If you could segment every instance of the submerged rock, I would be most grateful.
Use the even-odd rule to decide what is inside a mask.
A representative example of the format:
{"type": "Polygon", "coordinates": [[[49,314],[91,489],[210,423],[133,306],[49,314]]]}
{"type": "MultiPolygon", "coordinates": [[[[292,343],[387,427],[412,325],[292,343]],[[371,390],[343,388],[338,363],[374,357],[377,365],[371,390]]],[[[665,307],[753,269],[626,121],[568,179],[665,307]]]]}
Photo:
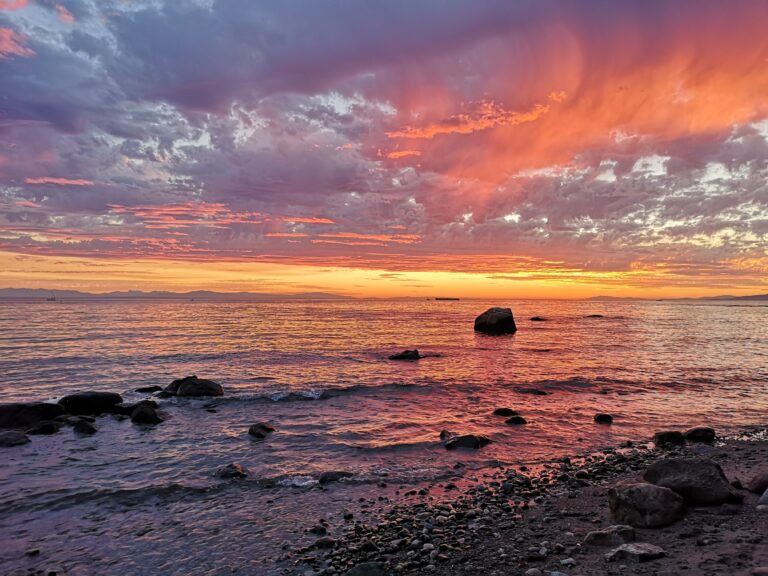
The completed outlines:
{"type": "Polygon", "coordinates": [[[587,315],[586,318],[604,318],[605,316],[601,314],[589,314],[591,315],[587,315]]]}
{"type": "Polygon", "coordinates": [[[58,403],[62,406],[67,413],[77,415],[81,414],[90,415],[96,415],[112,411],[117,405],[122,403],[123,399],[119,394],[111,392],[102,392],[91,391],[67,395],[60,399],[58,403]]]}
{"type": "Polygon", "coordinates": [[[25,432],[30,435],[50,435],[58,433],[60,431],[61,425],[59,422],[53,421],[44,421],[38,423],[34,426],[29,429],[25,432]]]}
{"type": "Polygon", "coordinates": [[[64,414],[64,408],[58,404],[40,403],[13,403],[0,405],[0,428],[27,428],[38,423],[38,422],[52,420],[64,414]]]}
{"type": "Polygon", "coordinates": [[[528,424],[527,420],[523,417],[519,415],[515,415],[505,420],[505,424],[513,425],[517,425],[528,424]]]}
{"type": "Polygon", "coordinates": [[[248,434],[258,439],[265,439],[267,435],[275,431],[275,428],[266,422],[259,422],[249,426],[248,434]]]}
{"type": "Polygon", "coordinates": [[[494,416],[495,415],[500,416],[504,416],[508,417],[511,416],[515,416],[519,414],[516,410],[509,408],[498,408],[493,411],[494,416]]]}
{"type": "Polygon", "coordinates": [[[142,393],[150,393],[159,392],[163,390],[164,389],[160,386],[154,385],[150,386],[142,387],[135,389],[135,392],[142,393]]]}
{"type": "Polygon", "coordinates": [[[216,477],[224,479],[245,478],[250,475],[250,471],[240,463],[231,463],[217,468],[214,474],[216,477]]]}
{"type": "Polygon", "coordinates": [[[599,413],[594,416],[594,422],[601,424],[613,424],[613,416],[609,414],[605,413],[599,413]]]}
{"type": "Polygon", "coordinates": [[[138,403],[130,413],[131,421],[136,424],[151,425],[162,423],[165,420],[158,414],[155,403],[138,403]]]}
{"type": "Polygon", "coordinates": [[[0,447],[12,447],[26,444],[30,442],[30,440],[27,435],[19,431],[10,430],[6,431],[0,432],[0,447]]]}
{"type": "Polygon", "coordinates": [[[710,443],[714,441],[716,437],[715,429],[710,427],[694,427],[684,433],[684,438],[689,442],[693,442],[710,443]]]}
{"type": "Polygon", "coordinates": [[[405,350],[399,353],[394,354],[389,356],[389,360],[418,360],[424,357],[415,349],[413,350],[405,350]]]}
{"type": "Polygon", "coordinates": [[[537,388],[525,387],[516,387],[515,391],[522,394],[528,394],[538,396],[545,396],[550,394],[543,390],[537,388]]]}
{"type": "Polygon", "coordinates": [[[589,532],[584,539],[584,546],[617,546],[626,543],[635,541],[635,530],[631,526],[625,525],[614,525],[602,530],[589,532]]]}
{"type": "Polygon", "coordinates": [[[685,445],[685,438],[682,432],[676,431],[662,431],[654,434],[653,441],[657,446],[674,445],[685,445]]]}
{"type": "Polygon", "coordinates": [[[83,435],[90,435],[94,434],[99,430],[92,423],[82,419],[80,419],[73,424],[73,430],[77,433],[83,435]]]}
{"type": "Polygon", "coordinates": [[[165,393],[181,397],[194,397],[217,396],[222,396],[224,392],[221,385],[213,381],[205,379],[201,379],[194,375],[175,380],[168,386],[164,390],[165,393]]]}
{"type": "Polygon", "coordinates": [[[540,322],[547,321],[547,319],[543,317],[539,316],[535,316],[530,318],[530,321],[536,322],[540,322]]]}
{"type": "Polygon", "coordinates": [[[505,308],[495,307],[487,310],[475,319],[474,326],[474,330],[483,333],[495,335],[513,333],[517,331],[515,322],[511,308],[505,308]]]}
{"type": "Polygon", "coordinates": [[[744,498],[731,485],[720,466],[709,458],[673,458],[661,460],[653,464],[648,468],[643,477],[646,481],[672,490],[681,496],[688,504],[699,505],[714,505],[729,502],[739,502],[744,498]]]}
{"type": "Polygon", "coordinates": [[[349,478],[354,476],[353,472],[343,471],[328,471],[321,473],[318,479],[319,483],[324,485],[333,482],[337,482],[345,478],[349,478]]]}
{"type": "Polygon", "coordinates": [[[645,562],[655,560],[664,557],[666,554],[665,550],[658,546],[652,544],[639,542],[637,543],[629,543],[623,544],[610,552],[606,556],[606,560],[611,561],[620,561],[645,562]]]}
{"type": "Polygon", "coordinates": [[[635,527],[648,528],[662,527],[673,523],[681,518],[684,512],[684,503],[683,498],[671,489],[647,483],[630,483],[619,483],[608,491],[609,507],[613,517],[618,522],[635,527]]]}
{"type": "Polygon", "coordinates": [[[459,435],[448,438],[445,444],[446,449],[466,448],[477,449],[481,448],[490,443],[490,439],[484,436],[471,434],[467,434],[463,435],[459,435]]]}

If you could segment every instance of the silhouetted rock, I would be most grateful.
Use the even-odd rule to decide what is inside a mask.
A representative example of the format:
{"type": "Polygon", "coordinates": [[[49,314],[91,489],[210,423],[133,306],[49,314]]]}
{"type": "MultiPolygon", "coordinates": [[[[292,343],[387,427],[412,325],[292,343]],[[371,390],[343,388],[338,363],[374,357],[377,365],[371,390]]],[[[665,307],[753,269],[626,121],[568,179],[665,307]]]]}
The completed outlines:
{"type": "Polygon", "coordinates": [[[530,321],[536,322],[540,322],[547,321],[547,319],[543,317],[539,316],[535,316],[530,318],[530,321]]]}
{"type": "Polygon", "coordinates": [[[653,441],[657,446],[674,445],[685,445],[685,438],[682,432],[676,431],[662,431],[654,434],[653,441]]]}
{"type": "Polygon", "coordinates": [[[194,375],[188,377],[176,380],[164,389],[164,392],[181,397],[194,397],[217,396],[222,396],[224,392],[221,385],[213,381],[205,379],[201,379],[194,375]]]}
{"type": "Polygon", "coordinates": [[[275,431],[275,428],[266,422],[259,422],[249,426],[248,434],[258,439],[263,439],[267,437],[267,435],[275,431]]]}
{"type": "Polygon", "coordinates": [[[525,387],[516,387],[515,391],[522,394],[528,394],[538,396],[545,396],[550,394],[543,390],[537,388],[525,387]]]}
{"type": "Polygon", "coordinates": [[[519,415],[517,411],[510,408],[505,408],[501,407],[503,408],[498,408],[494,410],[493,414],[499,416],[514,416],[519,415]]]}
{"type": "Polygon", "coordinates": [[[505,424],[513,425],[517,425],[528,424],[527,420],[523,417],[519,415],[515,415],[505,420],[505,424]]]}
{"type": "Polygon", "coordinates": [[[224,479],[245,478],[250,475],[250,471],[245,467],[239,463],[231,463],[217,468],[214,474],[216,477],[224,479]]]}
{"type": "Polygon", "coordinates": [[[61,427],[61,423],[54,421],[41,421],[36,424],[25,432],[30,435],[50,435],[58,433],[61,427]]]}
{"type": "Polygon", "coordinates": [[[64,414],[64,408],[58,404],[40,403],[13,403],[0,405],[0,428],[14,428],[25,429],[42,421],[52,420],[64,414]]]}
{"type": "Polygon", "coordinates": [[[613,518],[620,523],[643,528],[652,528],[666,526],[680,519],[684,512],[684,502],[682,497],[671,489],[647,483],[636,483],[630,482],[617,484],[608,491],[609,505],[613,518]]]}
{"type": "Polygon", "coordinates": [[[749,481],[747,482],[746,487],[750,492],[757,494],[761,494],[768,489],[768,468],[764,468],[757,471],[749,481]]]}
{"type": "Polygon", "coordinates": [[[146,399],[132,404],[128,404],[122,403],[117,405],[110,409],[110,413],[122,415],[127,416],[131,416],[135,409],[140,406],[148,406],[153,408],[157,408],[158,404],[154,400],[150,400],[146,399]]]}
{"type": "Polygon", "coordinates": [[[640,563],[655,560],[664,557],[666,553],[664,549],[650,543],[631,543],[623,544],[606,554],[606,560],[611,561],[637,562],[640,563]]]}
{"type": "Polygon", "coordinates": [[[686,503],[694,505],[714,505],[729,502],[740,502],[744,497],[736,492],[726,477],[721,467],[713,461],[707,458],[671,458],[657,461],[649,467],[643,477],[646,481],[672,490],[684,498],[686,503]]]}
{"type": "Polygon", "coordinates": [[[349,478],[354,476],[354,474],[350,472],[346,471],[327,471],[320,474],[318,481],[321,484],[326,484],[339,481],[345,478],[349,478]]]}
{"type": "Polygon", "coordinates": [[[706,443],[710,443],[715,440],[716,434],[714,428],[708,427],[694,427],[684,433],[684,438],[689,442],[706,443]]]}
{"type": "Polygon", "coordinates": [[[510,308],[505,308],[495,307],[489,309],[476,318],[474,324],[474,330],[483,333],[495,335],[513,333],[517,330],[512,311],[510,308]]]}
{"type": "Polygon", "coordinates": [[[30,441],[27,435],[19,431],[13,430],[0,432],[0,447],[13,447],[29,443],[30,441]]]}
{"type": "Polygon", "coordinates": [[[111,411],[116,405],[121,404],[123,400],[119,393],[107,392],[100,392],[91,391],[67,395],[60,399],[58,403],[62,406],[67,413],[77,415],[81,414],[90,415],[96,415],[111,411]]]}
{"type": "Polygon", "coordinates": [[[586,318],[604,318],[605,316],[601,314],[589,314],[591,315],[587,315],[586,318]]]}
{"type": "Polygon", "coordinates": [[[412,350],[405,350],[399,353],[394,354],[389,356],[389,360],[418,360],[422,358],[417,349],[412,350]]]}
{"type": "Polygon", "coordinates": [[[148,393],[159,392],[163,390],[164,389],[160,386],[155,385],[151,386],[142,387],[135,389],[136,392],[143,393],[148,393]]]}
{"type": "Polygon", "coordinates": [[[584,539],[584,546],[618,546],[622,544],[635,541],[635,529],[627,525],[614,525],[602,530],[589,532],[584,539]]]}
{"type": "Polygon", "coordinates": [[[446,449],[466,448],[477,449],[481,448],[489,443],[490,441],[487,437],[479,435],[468,434],[450,437],[445,443],[446,449]]]}
{"type": "Polygon", "coordinates": [[[610,424],[614,421],[612,415],[605,413],[599,413],[594,416],[594,422],[601,424],[610,424]]]}
{"type": "Polygon", "coordinates": [[[439,435],[440,439],[444,441],[448,439],[453,437],[458,436],[458,434],[454,432],[447,430],[442,430],[439,435]]]}
{"type": "Polygon", "coordinates": [[[163,422],[164,420],[158,413],[156,407],[149,403],[138,403],[133,409],[130,415],[132,423],[146,425],[154,425],[163,422]]]}
{"type": "Polygon", "coordinates": [[[73,424],[73,430],[77,433],[83,435],[90,435],[95,434],[98,430],[93,424],[83,419],[79,419],[78,421],[73,424]]]}

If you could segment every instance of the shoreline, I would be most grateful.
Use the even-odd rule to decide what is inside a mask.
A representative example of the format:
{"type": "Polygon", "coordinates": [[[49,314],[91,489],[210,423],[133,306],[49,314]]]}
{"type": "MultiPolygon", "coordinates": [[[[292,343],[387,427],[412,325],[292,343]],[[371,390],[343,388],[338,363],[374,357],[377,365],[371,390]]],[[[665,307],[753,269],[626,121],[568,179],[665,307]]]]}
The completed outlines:
{"type": "Polygon", "coordinates": [[[388,574],[420,575],[426,573],[449,576],[471,574],[538,576],[571,576],[601,574],[718,575],[754,576],[768,573],[768,510],[756,508],[760,496],[742,487],[758,472],[767,470],[768,428],[752,426],[712,444],[692,442],[683,446],[655,446],[651,443],[629,443],[587,455],[561,458],[533,475],[527,466],[500,467],[484,474],[452,482],[443,481],[400,495],[402,501],[387,498],[371,499],[371,514],[362,522],[349,512],[337,511],[345,517],[338,532],[329,522],[319,523],[305,531],[318,537],[312,545],[289,551],[281,560],[292,563],[282,574],[329,576],[378,576],[388,574]],[[586,534],[620,524],[609,511],[608,489],[620,482],[639,481],[651,463],[672,458],[704,458],[719,464],[743,501],[712,506],[686,505],[685,516],[667,526],[651,528],[635,527],[632,540],[662,547],[662,557],[655,559],[626,558],[609,561],[605,558],[620,542],[605,546],[584,543],[586,534]]]}

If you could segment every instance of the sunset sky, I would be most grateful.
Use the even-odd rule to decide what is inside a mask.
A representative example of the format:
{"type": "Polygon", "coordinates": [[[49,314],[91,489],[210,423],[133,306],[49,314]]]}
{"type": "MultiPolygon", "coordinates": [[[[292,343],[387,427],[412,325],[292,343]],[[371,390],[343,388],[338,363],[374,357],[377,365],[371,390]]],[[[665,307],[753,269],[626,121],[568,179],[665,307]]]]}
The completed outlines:
{"type": "Polygon", "coordinates": [[[662,297],[768,292],[768,0],[362,0],[0,0],[0,287],[37,287],[88,290],[144,289],[301,292],[326,290],[355,296],[582,297],[598,295],[662,297]]]}

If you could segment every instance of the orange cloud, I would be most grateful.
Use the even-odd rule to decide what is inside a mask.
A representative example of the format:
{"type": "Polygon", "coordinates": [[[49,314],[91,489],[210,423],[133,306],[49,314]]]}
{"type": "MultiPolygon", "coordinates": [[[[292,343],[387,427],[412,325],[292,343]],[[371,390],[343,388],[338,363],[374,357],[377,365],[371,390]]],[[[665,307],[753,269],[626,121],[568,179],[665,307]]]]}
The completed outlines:
{"type": "Polygon", "coordinates": [[[420,241],[421,237],[419,235],[397,234],[393,235],[371,234],[349,233],[342,232],[338,233],[329,233],[319,234],[317,238],[348,239],[353,239],[391,243],[408,244],[412,244],[420,241]]]}
{"type": "Polygon", "coordinates": [[[302,233],[267,233],[263,236],[267,237],[282,238],[297,238],[306,237],[309,235],[302,233]]]}
{"type": "Polygon", "coordinates": [[[1,27],[0,30],[0,59],[4,59],[12,56],[29,57],[35,55],[34,51],[24,45],[26,41],[25,37],[19,34],[10,28],[1,27]]]}
{"type": "Polygon", "coordinates": [[[41,177],[37,178],[25,178],[25,183],[34,185],[49,184],[65,186],[89,186],[94,184],[93,181],[85,179],[71,179],[55,177],[41,177]]]}
{"type": "Polygon", "coordinates": [[[25,200],[20,200],[15,202],[15,205],[19,207],[30,208],[39,208],[42,206],[39,204],[31,201],[25,200]]]}
{"type": "Polygon", "coordinates": [[[420,156],[421,152],[417,150],[398,150],[387,153],[387,158],[393,159],[397,159],[407,157],[416,156],[420,156]]]}
{"type": "Polygon", "coordinates": [[[23,8],[27,6],[29,0],[0,0],[0,10],[4,10],[11,11],[23,8]]]}

